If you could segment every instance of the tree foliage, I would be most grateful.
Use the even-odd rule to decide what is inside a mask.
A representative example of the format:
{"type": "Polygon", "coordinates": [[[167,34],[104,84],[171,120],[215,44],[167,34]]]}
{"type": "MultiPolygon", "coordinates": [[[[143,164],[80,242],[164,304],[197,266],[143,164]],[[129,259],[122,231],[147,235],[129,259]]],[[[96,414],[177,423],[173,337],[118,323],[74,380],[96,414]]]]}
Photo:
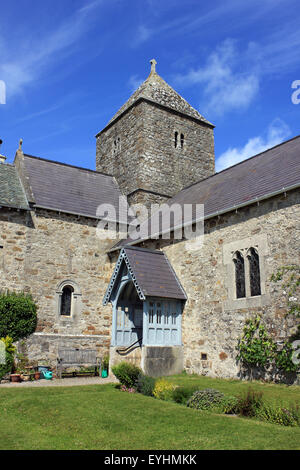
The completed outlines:
{"type": "Polygon", "coordinates": [[[30,294],[10,292],[0,294],[0,337],[10,336],[14,342],[27,337],[35,331],[37,324],[37,308],[30,294]]]}

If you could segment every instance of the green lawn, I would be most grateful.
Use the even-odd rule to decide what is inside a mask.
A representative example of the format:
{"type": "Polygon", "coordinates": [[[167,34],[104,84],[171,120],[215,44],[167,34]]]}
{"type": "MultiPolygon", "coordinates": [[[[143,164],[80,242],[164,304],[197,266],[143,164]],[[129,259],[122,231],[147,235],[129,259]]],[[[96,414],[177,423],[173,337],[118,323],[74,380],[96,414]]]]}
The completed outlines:
{"type": "Polygon", "coordinates": [[[277,404],[284,403],[285,405],[297,402],[300,404],[300,386],[289,386],[282,384],[266,383],[255,381],[250,382],[231,379],[219,379],[196,375],[183,374],[167,377],[165,378],[178,386],[199,386],[199,389],[210,388],[215,388],[227,395],[231,395],[238,396],[243,394],[250,388],[256,391],[263,392],[263,397],[265,402],[276,402],[277,404]]]}
{"type": "MultiPolygon", "coordinates": [[[[113,384],[76,387],[63,387],[8,389],[0,387],[0,449],[101,449],[105,450],[150,449],[288,449],[300,449],[300,428],[284,427],[247,419],[201,412],[174,403],[164,402],[138,394],[131,394],[117,390],[113,384]]],[[[233,395],[233,387],[238,393],[248,385],[234,381],[226,381],[197,377],[180,375],[169,379],[179,384],[196,383],[203,387],[213,387],[233,395]]],[[[288,387],[272,385],[254,384],[261,388],[270,399],[278,397],[285,401],[299,400],[299,387],[288,387]]]]}

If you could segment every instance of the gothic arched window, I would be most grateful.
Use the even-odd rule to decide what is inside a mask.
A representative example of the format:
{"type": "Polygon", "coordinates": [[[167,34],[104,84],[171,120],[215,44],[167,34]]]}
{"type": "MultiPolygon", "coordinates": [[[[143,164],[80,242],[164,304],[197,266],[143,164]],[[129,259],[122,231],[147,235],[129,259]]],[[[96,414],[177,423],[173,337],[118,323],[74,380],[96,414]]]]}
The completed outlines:
{"type": "Polygon", "coordinates": [[[72,286],[67,285],[63,287],[62,292],[61,298],[60,313],[61,315],[70,316],[71,314],[72,304],[72,300],[74,289],[72,286]]]}
{"type": "Polygon", "coordinates": [[[239,251],[237,251],[234,256],[233,260],[235,264],[235,275],[236,293],[236,297],[238,298],[242,298],[246,296],[245,281],[245,272],[244,259],[242,255],[239,251]]]}
{"type": "Polygon", "coordinates": [[[247,256],[249,261],[249,270],[250,286],[250,290],[251,296],[256,296],[261,295],[261,288],[260,273],[259,256],[257,250],[253,248],[250,248],[250,249],[247,256]]]}

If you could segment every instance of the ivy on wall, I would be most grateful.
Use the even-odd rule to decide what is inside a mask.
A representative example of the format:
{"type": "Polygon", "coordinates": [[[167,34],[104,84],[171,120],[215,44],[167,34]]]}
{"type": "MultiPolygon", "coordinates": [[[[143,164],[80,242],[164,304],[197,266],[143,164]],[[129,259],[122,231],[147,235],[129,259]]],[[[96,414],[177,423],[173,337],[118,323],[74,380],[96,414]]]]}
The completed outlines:
{"type": "MultiPolygon", "coordinates": [[[[295,360],[295,352],[294,341],[300,340],[300,325],[297,326],[297,332],[284,342],[282,348],[278,349],[276,344],[268,332],[266,327],[262,321],[261,317],[257,316],[253,318],[246,320],[242,336],[238,341],[237,350],[238,351],[237,360],[247,367],[251,370],[251,377],[254,368],[258,367],[265,369],[272,365],[276,367],[279,371],[288,372],[296,372],[300,370],[299,360],[295,360]]],[[[287,303],[287,311],[286,316],[293,316],[300,319],[300,301],[299,297],[300,275],[300,266],[284,266],[271,276],[271,281],[276,282],[281,282],[281,286],[287,303]]]]}

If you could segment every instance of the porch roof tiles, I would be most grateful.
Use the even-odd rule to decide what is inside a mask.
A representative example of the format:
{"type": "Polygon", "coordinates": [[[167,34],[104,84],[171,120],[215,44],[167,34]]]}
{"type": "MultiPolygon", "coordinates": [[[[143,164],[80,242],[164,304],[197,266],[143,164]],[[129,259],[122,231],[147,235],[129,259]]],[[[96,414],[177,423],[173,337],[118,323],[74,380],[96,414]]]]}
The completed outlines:
{"type": "Polygon", "coordinates": [[[110,296],[115,282],[118,277],[118,272],[121,266],[121,260],[124,259],[141,299],[148,297],[171,298],[171,299],[186,300],[187,296],[182,286],[165,253],[161,251],[157,251],[134,247],[124,247],[121,252],[109,286],[103,301],[106,305],[110,300],[110,296]]]}

